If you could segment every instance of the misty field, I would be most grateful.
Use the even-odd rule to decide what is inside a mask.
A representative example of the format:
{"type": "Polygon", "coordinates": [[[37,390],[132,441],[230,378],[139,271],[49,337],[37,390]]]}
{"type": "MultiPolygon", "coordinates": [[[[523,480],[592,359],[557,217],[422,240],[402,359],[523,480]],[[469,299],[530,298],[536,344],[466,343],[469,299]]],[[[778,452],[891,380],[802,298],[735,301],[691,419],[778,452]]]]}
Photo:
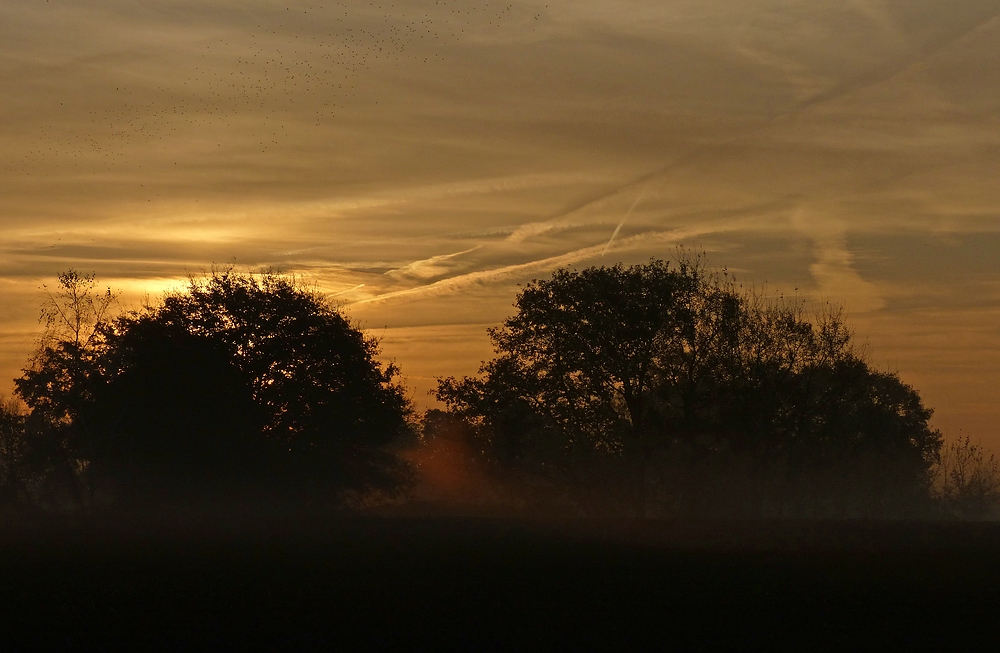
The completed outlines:
{"type": "Polygon", "coordinates": [[[525,650],[530,646],[553,650],[701,650],[795,645],[811,650],[957,647],[987,635],[1000,599],[1000,524],[959,522],[693,522],[580,520],[542,521],[462,517],[286,516],[265,519],[207,516],[90,520],[6,521],[0,536],[0,578],[4,599],[0,649],[106,650],[113,647],[174,650],[243,648],[335,650],[525,650]]]}

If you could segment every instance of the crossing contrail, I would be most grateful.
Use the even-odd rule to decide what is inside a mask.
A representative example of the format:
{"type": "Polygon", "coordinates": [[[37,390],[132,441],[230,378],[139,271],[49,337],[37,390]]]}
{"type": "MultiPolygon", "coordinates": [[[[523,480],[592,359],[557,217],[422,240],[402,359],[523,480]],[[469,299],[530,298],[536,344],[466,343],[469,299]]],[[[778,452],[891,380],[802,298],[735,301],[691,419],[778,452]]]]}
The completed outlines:
{"type": "Polygon", "coordinates": [[[617,226],[608,242],[607,243],[604,248],[601,255],[603,257],[606,253],[608,249],[615,239],[623,226],[637,205],[644,196],[644,192],[640,192],[622,219],[617,226]]]}
{"type": "Polygon", "coordinates": [[[333,297],[345,294],[361,288],[365,286],[364,282],[357,285],[348,289],[329,294],[328,297],[333,297]]]}

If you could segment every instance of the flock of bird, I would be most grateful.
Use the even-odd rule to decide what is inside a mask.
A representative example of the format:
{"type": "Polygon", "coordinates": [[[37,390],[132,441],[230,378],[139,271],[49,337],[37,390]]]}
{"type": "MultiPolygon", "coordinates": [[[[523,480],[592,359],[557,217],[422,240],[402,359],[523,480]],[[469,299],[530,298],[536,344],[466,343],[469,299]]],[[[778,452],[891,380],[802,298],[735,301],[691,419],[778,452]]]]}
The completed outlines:
{"type": "Polygon", "coordinates": [[[357,90],[359,78],[375,64],[414,62],[420,64],[443,58],[443,45],[459,42],[467,30],[511,24],[513,5],[486,1],[438,0],[431,3],[375,0],[354,0],[307,7],[247,6],[232,13],[222,25],[197,26],[207,39],[186,39],[176,44],[149,46],[168,50],[121,54],[112,68],[83,81],[85,90],[65,99],[54,114],[48,114],[18,163],[7,158],[8,173],[13,163],[24,172],[76,165],[110,171],[121,165],[136,166],[142,161],[174,164],[191,156],[204,157],[210,148],[238,148],[240,154],[264,153],[286,142],[294,129],[299,141],[310,141],[309,127],[320,127],[336,117],[357,90]]]}

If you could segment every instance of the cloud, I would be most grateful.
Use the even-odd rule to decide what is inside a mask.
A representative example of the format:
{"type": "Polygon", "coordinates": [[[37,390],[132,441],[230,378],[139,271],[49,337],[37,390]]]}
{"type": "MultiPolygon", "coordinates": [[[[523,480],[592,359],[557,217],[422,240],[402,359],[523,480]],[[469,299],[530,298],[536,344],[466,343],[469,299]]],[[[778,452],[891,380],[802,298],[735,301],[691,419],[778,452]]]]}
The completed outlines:
{"type": "MultiPolygon", "coordinates": [[[[402,298],[413,299],[418,297],[437,296],[459,292],[471,286],[486,285],[550,271],[585,261],[602,257],[607,248],[607,244],[599,244],[536,260],[485,270],[481,270],[451,277],[428,284],[382,294],[349,302],[347,306],[357,306],[375,303],[380,303],[402,298]]],[[[691,227],[663,232],[644,233],[618,240],[615,250],[624,250],[655,241],[679,243],[683,240],[705,235],[717,231],[712,228],[691,227]]]]}
{"type": "Polygon", "coordinates": [[[436,256],[412,262],[403,267],[388,271],[386,274],[395,278],[422,280],[429,279],[446,273],[454,269],[451,260],[477,250],[482,246],[477,246],[458,252],[436,256]]]}
{"type": "Polygon", "coordinates": [[[886,305],[876,285],[862,278],[854,266],[854,255],[848,250],[846,229],[834,219],[826,219],[801,206],[792,216],[792,224],[812,239],[815,258],[809,269],[817,285],[817,292],[821,298],[837,302],[846,297],[850,297],[850,309],[852,313],[863,313],[880,310],[886,305]]]}

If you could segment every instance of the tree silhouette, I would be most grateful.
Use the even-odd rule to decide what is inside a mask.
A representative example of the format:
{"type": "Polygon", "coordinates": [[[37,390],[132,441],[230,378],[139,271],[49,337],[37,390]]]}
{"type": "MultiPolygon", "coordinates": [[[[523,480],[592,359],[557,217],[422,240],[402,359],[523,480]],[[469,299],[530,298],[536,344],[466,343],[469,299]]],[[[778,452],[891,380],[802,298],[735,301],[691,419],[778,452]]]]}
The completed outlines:
{"type": "MultiPolygon", "coordinates": [[[[54,312],[49,302],[45,309],[61,330],[43,342],[31,368],[17,382],[18,392],[32,410],[31,417],[42,416],[62,434],[86,488],[103,496],[143,502],[188,502],[210,499],[300,498],[316,501],[399,491],[409,483],[409,467],[389,450],[390,445],[408,432],[410,408],[393,366],[377,362],[378,342],[366,336],[320,295],[277,273],[242,274],[226,268],[189,280],[187,287],[141,309],[107,320],[107,303],[69,302],[82,317],[73,320],[73,310],[54,312]]],[[[70,300],[84,295],[75,284],[92,289],[93,278],[71,273],[59,276],[70,300]]]]}
{"type": "Polygon", "coordinates": [[[319,294],[303,288],[292,279],[274,274],[240,274],[226,268],[190,281],[186,290],[168,295],[160,305],[113,320],[104,331],[104,350],[101,357],[102,380],[85,421],[97,446],[98,459],[107,461],[118,474],[175,480],[193,478],[229,487],[264,488],[281,493],[395,492],[406,484],[408,468],[386,448],[407,432],[410,407],[401,386],[394,381],[397,369],[377,362],[378,347],[319,294]],[[122,407],[143,407],[132,412],[122,407]]]}
{"type": "Polygon", "coordinates": [[[981,444],[973,443],[969,436],[960,439],[945,446],[936,469],[936,490],[945,510],[955,516],[970,519],[983,519],[995,516],[1000,500],[1000,463],[992,453],[988,453],[981,444]]]}
{"type": "Polygon", "coordinates": [[[256,406],[247,383],[224,350],[205,338],[199,338],[174,325],[165,325],[153,319],[120,320],[110,329],[101,361],[104,372],[81,416],[79,425],[88,440],[93,480],[128,502],[191,501],[230,498],[266,481],[259,465],[263,456],[281,452],[267,450],[259,432],[256,406]]]}
{"type": "MultiPolygon", "coordinates": [[[[684,261],[675,269],[660,260],[644,266],[590,268],[581,272],[557,271],[550,280],[531,282],[515,299],[516,314],[489,334],[500,356],[483,366],[484,379],[443,379],[436,393],[453,411],[476,420],[490,432],[484,436],[500,461],[532,461],[538,469],[557,470],[565,475],[578,477],[586,466],[593,475],[592,459],[617,460],[632,470],[632,495],[639,512],[645,511],[646,462],[649,456],[648,403],[652,382],[663,373],[663,364],[688,334],[695,294],[701,289],[703,271],[697,261],[684,261]]],[[[694,343],[695,358],[701,353],[694,343]]]]}
{"type": "Polygon", "coordinates": [[[26,491],[25,466],[27,454],[27,443],[24,436],[26,416],[21,406],[13,399],[0,400],[0,506],[8,506],[24,500],[26,491]]]}
{"type": "Polygon", "coordinates": [[[827,511],[872,514],[903,510],[927,497],[930,468],[941,445],[940,434],[927,426],[931,412],[922,406],[918,394],[893,374],[872,370],[838,312],[829,311],[810,322],[799,304],[765,297],[738,286],[726,273],[709,273],[700,259],[683,257],[675,268],[657,259],[646,265],[590,268],[579,272],[558,270],[551,279],[529,283],[515,299],[516,314],[490,333],[498,356],[483,365],[479,377],[440,379],[437,394],[454,417],[462,419],[497,473],[546,475],[585,494],[627,497],[634,514],[645,515],[652,492],[661,505],[754,514],[827,511]]]}
{"type": "Polygon", "coordinates": [[[98,289],[95,274],[86,275],[71,269],[58,275],[58,282],[55,290],[43,285],[46,296],[41,308],[39,320],[44,326],[38,349],[21,377],[15,380],[16,391],[36,416],[43,416],[52,424],[70,424],[87,398],[88,383],[94,372],[94,359],[101,336],[100,329],[117,297],[108,287],[103,292],[98,289]]]}
{"type": "Polygon", "coordinates": [[[56,288],[43,287],[46,296],[41,307],[39,321],[44,327],[37,349],[21,377],[15,380],[15,392],[31,410],[23,426],[25,457],[49,502],[56,504],[72,503],[78,506],[86,504],[83,475],[87,458],[86,445],[77,425],[80,412],[90,398],[94,382],[98,376],[97,356],[102,342],[101,330],[117,297],[109,288],[99,289],[95,276],[71,269],[58,275],[56,288]]]}

